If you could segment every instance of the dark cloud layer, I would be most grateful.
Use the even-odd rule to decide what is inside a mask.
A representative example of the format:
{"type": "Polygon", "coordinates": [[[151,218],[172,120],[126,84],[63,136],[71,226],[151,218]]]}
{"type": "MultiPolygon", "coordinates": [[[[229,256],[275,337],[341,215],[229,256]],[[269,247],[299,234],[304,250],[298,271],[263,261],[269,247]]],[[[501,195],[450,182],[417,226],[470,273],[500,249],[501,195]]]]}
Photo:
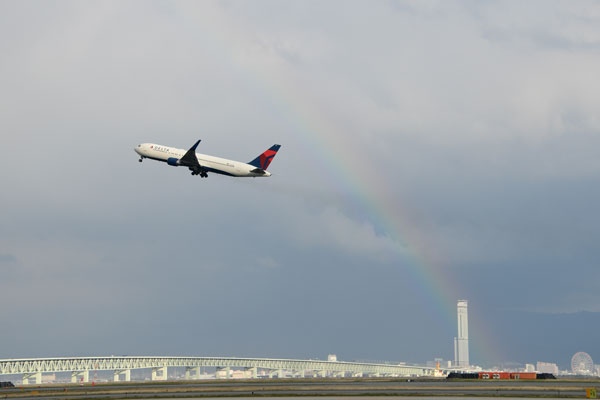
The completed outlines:
{"type": "Polygon", "coordinates": [[[600,10],[595,2],[371,2],[169,2],[13,2],[0,4],[0,135],[2,145],[0,207],[0,297],[7,322],[0,335],[6,357],[106,354],[185,354],[323,358],[332,351],[344,359],[424,361],[436,357],[451,358],[455,327],[451,311],[457,298],[468,298],[472,308],[473,361],[480,363],[555,361],[566,367],[565,356],[581,350],[600,358],[599,345],[567,327],[585,320],[592,331],[599,321],[600,295],[597,290],[600,187],[599,129],[600,10]],[[239,180],[216,176],[200,181],[181,170],[150,162],[138,163],[132,147],[145,141],[185,148],[201,137],[201,152],[248,161],[275,142],[283,144],[269,179],[239,180]],[[520,334],[533,321],[553,333],[551,342],[520,334]],[[371,204],[398,204],[377,217],[371,204]],[[424,266],[434,273],[421,285],[424,266]],[[402,213],[402,224],[386,224],[402,213]],[[418,263],[431,253],[430,266],[418,263]]]}

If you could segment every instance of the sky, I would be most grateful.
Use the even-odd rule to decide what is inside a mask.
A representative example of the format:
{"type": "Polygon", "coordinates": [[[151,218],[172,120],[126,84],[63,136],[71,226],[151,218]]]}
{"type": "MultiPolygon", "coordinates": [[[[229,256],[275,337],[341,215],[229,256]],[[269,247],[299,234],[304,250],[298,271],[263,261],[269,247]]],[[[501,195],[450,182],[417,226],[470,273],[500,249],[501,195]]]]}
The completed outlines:
{"type": "Polygon", "coordinates": [[[0,303],[2,307],[1,358],[104,355],[187,355],[300,358],[325,358],[333,352],[342,360],[425,362],[434,358],[453,359],[457,299],[469,300],[471,361],[485,366],[505,362],[556,362],[566,369],[570,355],[581,350],[600,360],[600,346],[593,337],[600,325],[600,215],[597,211],[600,200],[600,4],[592,1],[251,1],[0,1],[0,184],[0,303]],[[275,143],[282,145],[265,179],[237,179],[215,175],[201,179],[184,170],[148,160],[139,164],[133,148],[144,141],[187,149],[200,138],[199,152],[247,162],[275,143]]]}

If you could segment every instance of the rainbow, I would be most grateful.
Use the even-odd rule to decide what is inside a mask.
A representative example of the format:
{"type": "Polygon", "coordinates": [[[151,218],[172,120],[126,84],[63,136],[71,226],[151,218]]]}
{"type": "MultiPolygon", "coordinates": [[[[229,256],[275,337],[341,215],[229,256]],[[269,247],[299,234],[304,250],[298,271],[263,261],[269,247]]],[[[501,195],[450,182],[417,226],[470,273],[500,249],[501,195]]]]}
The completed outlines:
{"type": "MultiPolygon", "coordinates": [[[[329,180],[340,193],[348,194],[354,203],[363,213],[367,221],[394,241],[398,255],[397,261],[401,268],[405,268],[410,278],[422,294],[422,303],[426,304],[426,309],[422,312],[434,312],[438,320],[445,324],[451,329],[456,329],[456,301],[464,296],[464,292],[454,277],[447,273],[444,261],[428,241],[423,231],[411,221],[405,207],[398,203],[397,199],[388,188],[392,185],[380,179],[381,175],[370,163],[361,163],[360,168],[356,168],[356,161],[364,158],[361,150],[353,147],[341,130],[336,127],[314,106],[309,93],[305,93],[302,87],[289,87],[284,79],[274,79],[272,75],[263,79],[271,91],[272,98],[285,107],[288,117],[302,137],[307,151],[313,152],[312,160],[319,161],[321,172],[329,174],[329,180]],[[330,151],[330,149],[340,149],[340,143],[344,144],[343,151],[330,151]]],[[[471,340],[471,357],[488,362],[500,360],[494,335],[485,328],[475,332],[471,323],[471,337],[478,337],[476,341],[471,340]]],[[[452,339],[448,338],[448,347],[452,347],[452,339]]]]}
{"type": "MultiPolygon", "coordinates": [[[[355,168],[356,160],[362,159],[362,152],[344,137],[343,131],[314,105],[319,103],[312,100],[313,94],[307,90],[307,86],[284,75],[276,65],[267,72],[261,66],[245,63],[243,69],[234,54],[225,54],[237,74],[252,82],[258,82],[266,100],[289,121],[302,139],[306,152],[313,155],[312,161],[318,162],[321,170],[329,176],[329,180],[339,193],[348,194],[356,206],[362,211],[366,218],[379,232],[393,240],[397,248],[398,264],[408,272],[410,278],[422,294],[422,300],[428,309],[422,312],[432,312],[451,329],[456,329],[456,302],[464,292],[452,276],[446,272],[444,260],[429,243],[420,227],[410,221],[410,215],[389,190],[390,185],[379,179],[380,175],[370,163],[361,163],[359,168],[355,168]],[[344,151],[330,151],[330,149],[339,149],[342,142],[344,151]]],[[[217,13],[224,29],[219,40],[224,49],[233,48],[242,43],[251,49],[253,45],[246,33],[253,30],[244,26],[244,21],[233,17],[220,10],[213,10],[217,13]]],[[[479,349],[471,342],[472,354],[488,362],[499,360],[491,332],[472,332],[471,337],[478,336],[479,349]]],[[[448,347],[452,347],[452,340],[448,337],[448,347]]]]}

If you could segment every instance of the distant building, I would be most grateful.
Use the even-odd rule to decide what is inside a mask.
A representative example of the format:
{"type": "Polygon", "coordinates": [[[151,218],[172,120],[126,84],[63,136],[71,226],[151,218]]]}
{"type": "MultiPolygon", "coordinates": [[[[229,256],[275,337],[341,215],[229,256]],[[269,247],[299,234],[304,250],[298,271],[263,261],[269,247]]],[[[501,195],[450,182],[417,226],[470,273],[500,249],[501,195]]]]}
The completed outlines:
{"type": "Polygon", "coordinates": [[[536,364],[536,368],[537,372],[544,373],[550,373],[556,375],[558,375],[559,371],[557,364],[553,363],[544,362],[538,361],[536,364]]]}
{"type": "Polygon", "coordinates": [[[216,371],[215,376],[218,379],[248,379],[252,378],[252,374],[251,370],[234,369],[230,369],[228,377],[227,372],[226,370],[220,370],[216,371]]]}
{"type": "Polygon", "coordinates": [[[334,354],[329,354],[327,358],[327,361],[333,362],[337,362],[337,356],[334,354]]]}
{"type": "Polygon", "coordinates": [[[536,366],[532,364],[526,364],[525,367],[525,372],[535,372],[536,370],[536,366]]]}
{"type": "Polygon", "coordinates": [[[457,314],[458,336],[454,338],[454,356],[455,366],[460,367],[466,367],[470,366],[469,357],[468,328],[468,302],[465,300],[459,300],[457,303],[457,314]]]}

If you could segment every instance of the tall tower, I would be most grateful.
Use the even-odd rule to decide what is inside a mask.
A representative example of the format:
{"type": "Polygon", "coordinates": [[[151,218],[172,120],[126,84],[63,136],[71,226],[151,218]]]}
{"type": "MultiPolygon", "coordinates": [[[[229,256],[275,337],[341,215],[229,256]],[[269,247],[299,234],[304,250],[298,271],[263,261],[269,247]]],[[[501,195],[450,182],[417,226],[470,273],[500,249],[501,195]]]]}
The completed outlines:
{"type": "Polygon", "coordinates": [[[470,365],[469,360],[468,328],[468,304],[467,300],[459,300],[457,303],[457,314],[458,332],[458,336],[454,338],[454,364],[458,367],[467,367],[470,365]]]}

